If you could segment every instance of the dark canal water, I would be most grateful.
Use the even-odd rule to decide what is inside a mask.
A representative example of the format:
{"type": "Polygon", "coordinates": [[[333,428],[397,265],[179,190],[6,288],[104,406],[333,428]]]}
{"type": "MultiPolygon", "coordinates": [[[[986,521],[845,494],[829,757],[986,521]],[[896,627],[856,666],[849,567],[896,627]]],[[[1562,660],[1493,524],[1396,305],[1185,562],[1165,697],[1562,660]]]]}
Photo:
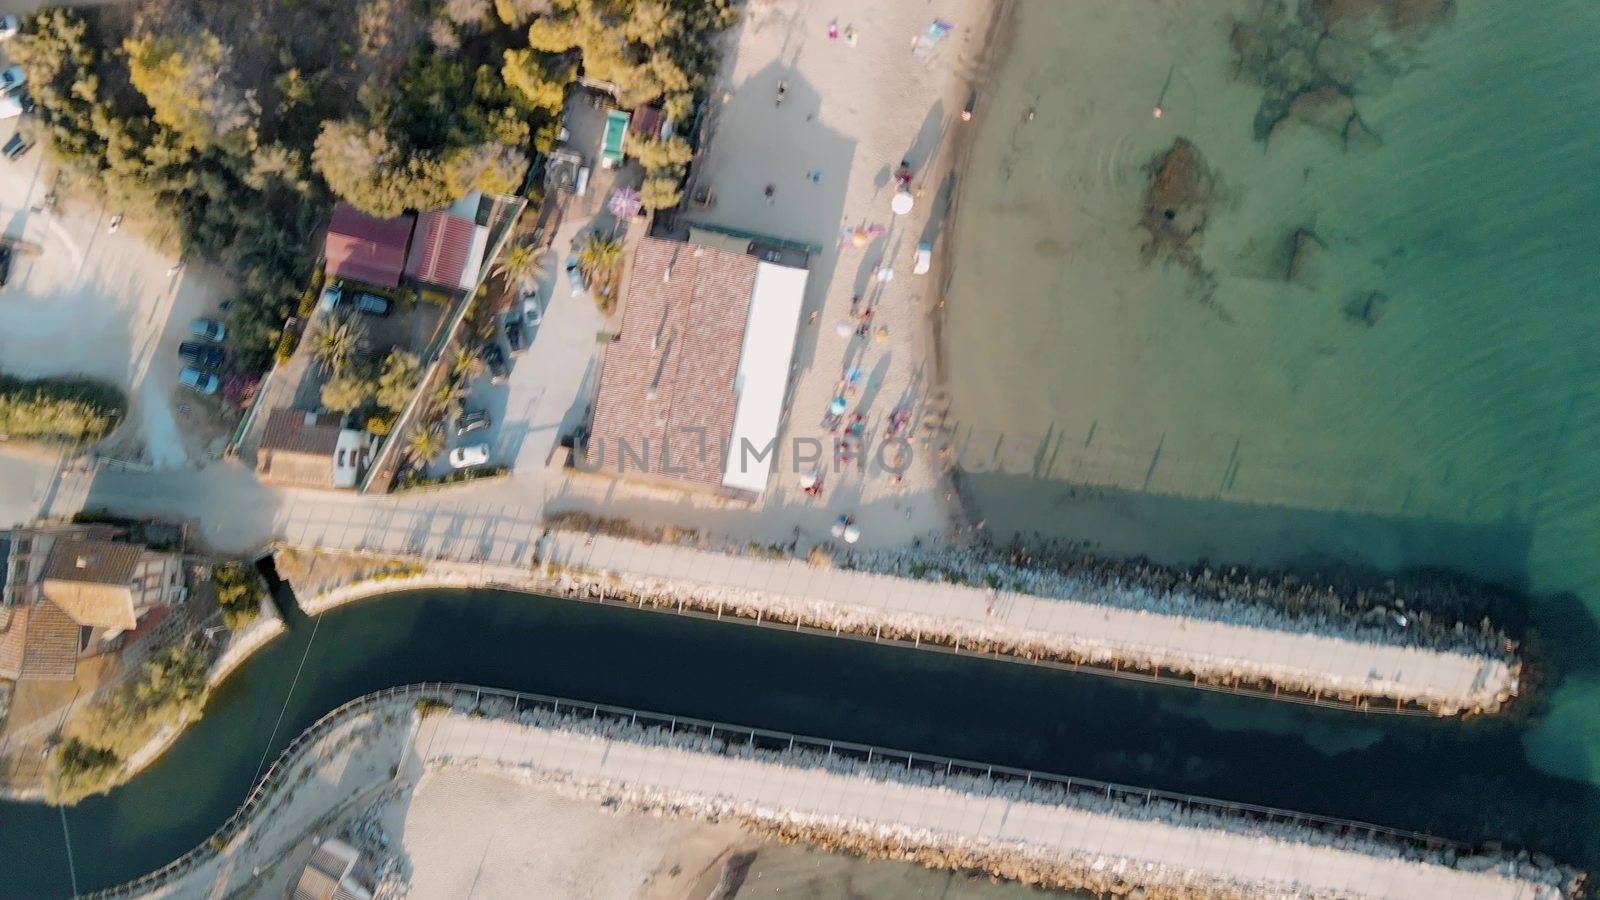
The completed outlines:
{"type": "MultiPolygon", "coordinates": [[[[1474,841],[1501,838],[1586,865],[1600,861],[1600,789],[1540,773],[1524,759],[1521,723],[1376,717],[918,651],[508,593],[428,591],[395,595],[325,613],[306,654],[314,623],[301,617],[216,692],[203,717],[152,768],[109,796],[93,798],[66,811],[80,890],[106,886],[158,867],[203,840],[243,799],[265,751],[274,754],[320,714],[359,694],[411,681],[451,680],[510,688],[1352,818],[1474,841]],[[275,739],[268,743],[303,654],[305,666],[275,739]]],[[[0,897],[63,896],[71,890],[61,816],[44,805],[0,804],[0,897]]]]}

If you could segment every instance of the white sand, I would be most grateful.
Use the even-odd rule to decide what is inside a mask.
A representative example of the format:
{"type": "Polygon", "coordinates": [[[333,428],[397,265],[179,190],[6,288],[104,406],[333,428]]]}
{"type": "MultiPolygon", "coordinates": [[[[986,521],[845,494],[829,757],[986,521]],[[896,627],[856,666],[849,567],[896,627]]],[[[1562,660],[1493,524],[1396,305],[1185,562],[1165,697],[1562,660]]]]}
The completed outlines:
{"type": "MultiPolygon", "coordinates": [[[[81,374],[104,379],[128,392],[130,404],[127,422],[112,439],[121,454],[160,467],[181,466],[211,449],[205,446],[188,447],[173,406],[188,399],[178,394],[177,375],[183,364],[175,353],[192,317],[217,315],[215,305],[231,288],[224,275],[208,266],[193,263],[172,275],[176,254],[155,249],[137,230],[139,223],[128,220],[112,235],[107,226],[115,211],[80,200],[65,200],[57,212],[32,212],[48,191],[43,150],[35,149],[16,163],[8,163],[0,180],[0,199],[5,235],[38,244],[40,254],[17,254],[3,297],[5,327],[0,329],[0,372],[28,377],[81,374]]],[[[12,135],[16,119],[0,126],[0,141],[12,135]]]]}
{"type": "Polygon", "coordinates": [[[931,377],[922,316],[933,289],[930,277],[912,276],[912,257],[935,202],[947,142],[966,92],[964,77],[978,56],[989,14],[990,0],[937,0],[921,3],[853,3],[846,0],[757,0],[746,5],[715,90],[728,98],[710,114],[707,143],[695,165],[694,184],[717,192],[714,209],[689,213],[691,220],[814,245],[822,250],[814,256],[795,362],[798,374],[774,472],[754,525],[748,512],[711,518],[684,501],[654,503],[625,487],[587,498],[562,498],[568,508],[604,503],[615,514],[694,525],[708,522],[729,533],[787,534],[795,527],[822,538],[840,513],[855,514],[867,546],[893,546],[944,533],[949,523],[938,470],[920,443],[904,482],[896,485],[868,455],[867,472],[846,469],[828,476],[821,503],[803,496],[791,456],[794,438],[814,438],[830,449],[832,436],[818,425],[845,369],[853,365],[866,374],[849,410],[867,415],[869,446],[882,440],[888,414],[901,403],[923,411],[931,377]],[[903,158],[915,166],[918,185],[928,188],[911,215],[897,218],[890,212],[890,174],[903,158]],[[835,326],[846,321],[855,292],[877,302],[872,326],[887,328],[886,341],[837,337],[835,326]],[[839,228],[846,223],[888,225],[888,233],[863,250],[836,251],[839,228]],[[910,42],[938,17],[957,26],[924,60],[912,55],[910,42]],[[869,289],[868,270],[881,258],[896,276],[881,291],[869,289]],[[847,47],[841,32],[850,25],[859,31],[856,47],[847,47]],[[780,78],[788,83],[783,105],[774,103],[780,78]],[[842,37],[829,41],[826,31],[835,19],[842,37]],[[767,183],[776,189],[771,205],[762,194],[767,183]],[[818,312],[816,326],[805,325],[811,311],[818,312]]]}
{"type": "Polygon", "coordinates": [[[605,814],[594,803],[571,798],[503,773],[450,767],[427,772],[415,789],[397,796],[382,809],[385,831],[398,838],[398,848],[411,872],[411,897],[515,897],[608,898],[688,896],[687,888],[710,869],[714,877],[731,846],[752,842],[738,827],[632,814],[605,814]]]}

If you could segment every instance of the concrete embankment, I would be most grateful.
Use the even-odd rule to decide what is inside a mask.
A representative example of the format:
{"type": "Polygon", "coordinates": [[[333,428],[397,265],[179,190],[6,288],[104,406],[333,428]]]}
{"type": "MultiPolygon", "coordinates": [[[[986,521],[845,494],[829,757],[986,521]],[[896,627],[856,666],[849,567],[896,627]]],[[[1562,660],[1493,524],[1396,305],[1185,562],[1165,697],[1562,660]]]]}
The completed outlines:
{"type": "Polygon", "coordinates": [[[746,555],[577,531],[549,531],[539,542],[537,559],[528,566],[434,560],[373,565],[383,580],[367,580],[349,563],[316,564],[316,551],[293,550],[295,565],[280,565],[308,614],[383,591],[425,586],[502,587],[585,597],[602,596],[655,607],[971,653],[1014,658],[1369,709],[1423,711],[1441,715],[1495,711],[1518,692],[1520,665],[1513,657],[1484,650],[1385,640],[1382,632],[1322,630],[1278,614],[1229,615],[1170,602],[1170,596],[1120,597],[1121,603],[1028,593],[999,586],[954,583],[827,566],[779,554],[746,555]]]}
{"type": "Polygon", "coordinates": [[[422,683],[358,698],[326,716],[292,743],[236,814],[212,837],[162,870],[93,896],[200,896],[249,883],[253,868],[271,866],[292,845],[365,798],[432,767],[487,767],[609,807],[740,823],[757,834],[948,868],[975,870],[1043,886],[1152,897],[1207,896],[1554,898],[1575,893],[1584,873],[1523,854],[1476,852],[1438,838],[1273,810],[787,734],[466,685],[422,683]]]}

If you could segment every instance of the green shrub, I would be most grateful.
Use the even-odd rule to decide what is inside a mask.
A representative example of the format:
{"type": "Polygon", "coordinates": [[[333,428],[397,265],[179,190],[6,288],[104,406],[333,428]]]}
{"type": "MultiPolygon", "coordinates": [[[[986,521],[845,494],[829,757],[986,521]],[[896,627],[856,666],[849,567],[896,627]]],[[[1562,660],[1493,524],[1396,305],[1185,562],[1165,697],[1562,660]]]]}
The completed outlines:
{"type": "Polygon", "coordinates": [[[296,314],[301,320],[308,320],[314,313],[319,300],[324,280],[324,268],[319,264],[313,272],[310,282],[301,297],[296,314]]]}
{"type": "Polygon", "coordinates": [[[294,329],[285,329],[279,339],[275,353],[275,358],[279,364],[286,363],[293,357],[299,342],[299,335],[294,329]]]}
{"type": "Polygon", "coordinates": [[[212,580],[218,604],[223,611],[225,624],[231,629],[238,629],[254,620],[258,614],[264,592],[259,577],[243,563],[234,562],[217,566],[213,569],[212,580]]]}
{"type": "Polygon", "coordinates": [[[107,791],[114,785],[121,770],[121,761],[118,755],[110,749],[86,743],[76,738],[69,738],[55,747],[50,756],[48,777],[46,783],[46,797],[49,802],[60,805],[71,805],[90,795],[107,791]]]}
{"type": "Polygon", "coordinates": [[[108,384],[90,379],[74,378],[21,379],[0,375],[0,435],[15,440],[86,443],[101,439],[112,431],[126,410],[127,401],[121,391],[108,384]]]}

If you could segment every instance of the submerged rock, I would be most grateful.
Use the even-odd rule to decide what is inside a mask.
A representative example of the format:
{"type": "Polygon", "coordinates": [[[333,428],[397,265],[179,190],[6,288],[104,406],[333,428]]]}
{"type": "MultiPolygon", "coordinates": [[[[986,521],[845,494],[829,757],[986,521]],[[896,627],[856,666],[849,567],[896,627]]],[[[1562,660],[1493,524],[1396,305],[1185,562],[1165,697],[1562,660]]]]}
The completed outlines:
{"type": "Polygon", "coordinates": [[[1374,149],[1382,144],[1381,137],[1366,124],[1359,114],[1352,116],[1346,124],[1343,135],[1345,150],[1358,152],[1374,149]]]}
{"type": "Polygon", "coordinates": [[[1364,327],[1370,328],[1376,325],[1390,299],[1384,292],[1374,290],[1354,298],[1342,310],[1347,319],[1364,327]]]}
{"type": "Polygon", "coordinates": [[[1170,148],[1156,156],[1147,167],[1151,177],[1145,193],[1140,225],[1150,237],[1144,248],[1147,255],[1167,255],[1191,264],[1196,262],[1195,245],[1206,224],[1215,187],[1214,177],[1199,151],[1186,138],[1175,138],[1170,148]]]}
{"type": "Polygon", "coordinates": [[[1285,268],[1285,281],[1306,282],[1312,280],[1313,269],[1316,262],[1326,248],[1326,244],[1309,227],[1296,228],[1290,237],[1287,262],[1285,268]]]}
{"type": "Polygon", "coordinates": [[[1288,113],[1290,117],[1331,133],[1343,139],[1347,125],[1357,115],[1353,98],[1341,88],[1331,85],[1321,87],[1301,92],[1291,102],[1288,113]]]}

